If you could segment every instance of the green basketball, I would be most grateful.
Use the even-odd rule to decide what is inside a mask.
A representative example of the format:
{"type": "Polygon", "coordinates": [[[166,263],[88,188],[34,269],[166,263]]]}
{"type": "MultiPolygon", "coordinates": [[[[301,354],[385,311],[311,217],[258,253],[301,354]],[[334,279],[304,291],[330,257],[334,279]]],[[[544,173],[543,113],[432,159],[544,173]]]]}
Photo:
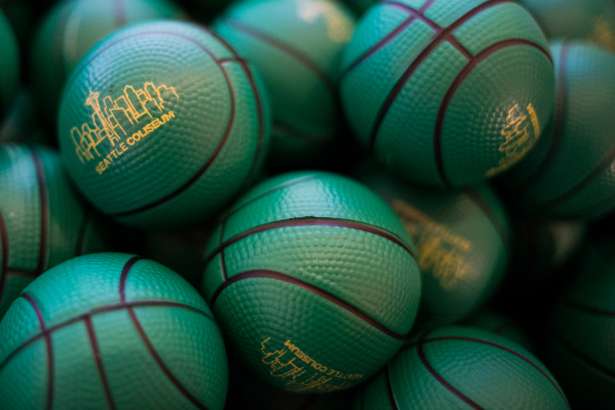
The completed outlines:
{"type": "Polygon", "coordinates": [[[554,79],[552,59],[542,31],[527,11],[513,1],[465,0],[385,0],[369,10],[358,25],[352,40],[344,53],[340,83],[343,106],[357,137],[378,159],[403,178],[420,184],[445,187],[474,185],[511,167],[527,154],[539,139],[553,109],[554,79]]]}
{"type": "Polygon", "coordinates": [[[174,228],[207,219],[224,205],[257,174],[268,147],[269,124],[268,103],[259,80],[246,61],[241,58],[224,42],[206,30],[192,24],[173,22],[153,22],[125,29],[106,38],[83,60],[68,83],[60,110],[59,134],[62,157],[71,176],[85,196],[102,212],[125,224],[149,229],[174,228]]]}
{"type": "Polygon", "coordinates": [[[423,336],[416,342],[403,349],[379,376],[359,392],[354,404],[354,410],[371,410],[394,409],[404,410],[461,409],[535,409],[548,410],[569,409],[568,402],[560,386],[543,364],[524,348],[507,339],[477,328],[467,327],[444,327],[423,336]]]}
{"type": "Polygon", "coordinates": [[[421,281],[414,256],[415,250],[412,240],[393,210],[366,187],[340,176],[317,172],[302,172],[283,175],[265,181],[244,195],[222,219],[205,251],[206,266],[202,287],[228,339],[241,359],[264,380],[277,387],[294,392],[321,393],[345,389],[364,381],[379,370],[399,349],[412,327],[419,302],[421,281]]]}
{"type": "Polygon", "coordinates": [[[497,289],[504,276],[509,256],[510,236],[508,220],[500,201],[487,186],[460,192],[448,192],[434,191],[413,187],[371,166],[361,170],[361,178],[366,184],[384,197],[401,217],[407,230],[415,240],[418,251],[418,263],[422,273],[422,314],[427,325],[448,324],[461,320],[481,307],[497,289]]]}
{"type": "Polygon", "coordinates": [[[81,59],[94,44],[108,34],[122,27],[146,20],[179,18],[182,12],[169,0],[64,0],[57,3],[45,18],[35,36],[31,58],[31,76],[41,115],[55,122],[62,90],[70,74],[81,59]]]}
{"type": "Polygon", "coordinates": [[[549,37],[555,39],[573,39],[590,40],[600,45],[615,51],[615,3],[611,0],[521,0],[520,2],[531,12],[541,25],[549,37]]]}
{"type": "Polygon", "coordinates": [[[315,159],[321,157],[337,136],[342,116],[338,103],[336,80],[341,52],[350,39],[354,28],[354,18],[338,3],[326,0],[253,0],[238,3],[216,23],[215,30],[258,68],[263,75],[271,97],[274,120],[272,132],[272,162],[285,165],[308,164],[315,159]]]}
{"type": "Polygon", "coordinates": [[[90,252],[103,250],[105,245],[102,239],[101,230],[92,212],[85,208],[70,185],[57,154],[45,148],[14,145],[0,145],[0,319],[13,301],[30,282],[47,269],[75,256],[90,252]]]}
{"type": "Polygon", "coordinates": [[[19,59],[17,41],[11,27],[10,23],[5,16],[1,9],[0,10],[0,102],[0,120],[17,92],[19,80],[19,59]]]}
{"type": "Polygon", "coordinates": [[[580,409],[612,409],[615,405],[615,352],[613,348],[613,342],[615,335],[615,323],[613,319],[615,308],[615,247],[612,241],[587,249],[580,274],[563,294],[552,318],[552,332],[546,337],[549,343],[548,362],[566,390],[573,404],[580,409]]]}
{"type": "Polygon", "coordinates": [[[479,328],[507,339],[516,343],[529,351],[533,351],[534,347],[527,334],[517,321],[498,312],[488,309],[483,309],[463,322],[464,325],[479,328]]]}
{"type": "Polygon", "coordinates": [[[0,324],[0,393],[3,408],[10,409],[211,409],[223,409],[227,388],[227,363],[223,340],[207,305],[196,291],[175,273],[155,262],[124,254],[96,254],[73,259],[50,270],[30,285],[14,303],[0,324]]]}
{"type": "Polygon", "coordinates": [[[554,43],[552,48],[557,74],[557,108],[549,130],[533,152],[507,176],[515,202],[522,205],[530,213],[563,218],[595,218],[615,209],[615,142],[613,135],[615,120],[613,109],[615,102],[615,55],[592,45],[580,43],[554,43]]]}

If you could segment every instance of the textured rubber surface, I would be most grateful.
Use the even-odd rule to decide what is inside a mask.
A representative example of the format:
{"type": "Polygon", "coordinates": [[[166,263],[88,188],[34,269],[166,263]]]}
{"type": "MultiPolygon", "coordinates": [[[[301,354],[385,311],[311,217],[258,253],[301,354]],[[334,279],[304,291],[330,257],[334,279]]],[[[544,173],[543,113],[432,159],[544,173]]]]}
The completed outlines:
{"type": "Polygon", "coordinates": [[[183,13],[169,0],[63,0],[57,3],[45,18],[35,37],[31,56],[33,89],[36,95],[40,112],[55,123],[62,90],[70,74],[81,59],[95,43],[110,33],[122,27],[149,20],[180,18],[183,13]]]}
{"type": "Polygon", "coordinates": [[[270,124],[268,104],[262,83],[244,60],[238,57],[226,43],[196,25],[174,22],[144,23],[112,34],[96,47],[76,70],[67,87],[61,108],[59,135],[63,159],[71,176],[88,199],[103,212],[126,224],[149,228],[175,227],[204,220],[220,209],[258,172],[267,151],[270,124]]]}
{"type": "Polygon", "coordinates": [[[580,274],[563,295],[554,313],[552,330],[547,340],[549,341],[548,362],[566,390],[575,408],[612,409],[615,405],[615,353],[612,342],[615,332],[615,261],[614,256],[615,247],[612,241],[589,248],[585,251],[586,257],[582,264],[580,274]]]}
{"type": "Polygon", "coordinates": [[[533,14],[547,34],[551,39],[589,40],[615,51],[615,3],[609,0],[519,0],[533,14]]]}
{"type": "Polygon", "coordinates": [[[374,410],[391,409],[397,410],[416,409],[569,409],[566,397],[557,382],[541,362],[519,345],[495,334],[469,327],[445,327],[425,335],[416,343],[404,349],[387,367],[382,374],[375,379],[357,396],[354,409],[374,410]]]}
{"type": "Polygon", "coordinates": [[[404,178],[420,184],[438,186],[463,186],[476,184],[511,167],[527,154],[535,144],[552,113],[554,83],[553,66],[544,35],[528,12],[511,0],[456,1],[440,0],[386,0],[370,9],[358,25],[354,36],[343,56],[341,86],[342,101],[347,116],[358,138],[378,159],[404,178]]]}
{"type": "Polygon", "coordinates": [[[360,170],[360,179],[386,199],[400,216],[406,228],[415,240],[418,251],[418,263],[422,273],[422,315],[426,325],[437,325],[454,323],[466,317],[485,303],[498,287],[504,276],[509,258],[510,230],[507,217],[500,201],[487,186],[455,193],[432,191],[413,187],[385,173],[373,163],[360,170]]]}
{"type": "Polygon", "coordinates": [[[239,3],[226,13],[215,25],[215,31],[232,44],[242,56],[254,63],[263,76],[271,97],[274,118],[271,161],[277,164],[294,165],[298,162],[305,164],[323,155],[323,151],[336,137],[342,114],[338,101],[336,82],[341,51],[350,40],[354,29],[354,19],[339,3],[322,0],[254,0],[239,3]]]}
{"type": "Polygon", "coordinates": [[[533,152],[513,170],[508,178],[517,202],[533,213],[562,218],[594,218],[606,214],[615,207],[615,142],[614,138],[615,122],[611,107],[615,104],[615,54],[591,45],[580,43],[555,43],[552,47],[558,80],[557,89],[557,109],[548,131],[533,152]]]}
{"type": "Polygon", "coordinates": [[[380,369],[399,349],[412,326],[419,302],[421,281],[414,257],[414,244],[399,219],[386,203],[362,185],[338,175],[316,172],[285,174],[265,181],[243,196],[223,218],[206,249],[205,257],[208,264],[203,277],[203,289],[229,340],[245,363],[270,384],[288,390],[300,392],[326,392],[344,389],[363,381],[380,369]]]}
{"type": "Polygon", "coordinates": [[[17,41],[11,27],[10,23],[0,9],[0,69],[2,73],[0,77],[0,121],[9,104],[16,93],[19,80],[19,61],[17,41]]]}
{"type": "Polygon", "coordinates": [[[227,365],[223,341],[208,307],[195,290],[173,272],[154,262],[122,254],[96,254],[73,259],[50,270],[30,285],[13,305],[0,324],[0,394],[5,409],[223,409],[227,385],[227,365]]]}
{"type": "Polygon", "coordinates": [[[56,153],[42,147],[29,147],[7,144],[0,147],[0,319],[13,301],[30,282],[44,271],[72,257],[86,253],[105,250],[105,245],[102,239],[101,228],[92,212],[83,205],[73,189],[56,153]]]}

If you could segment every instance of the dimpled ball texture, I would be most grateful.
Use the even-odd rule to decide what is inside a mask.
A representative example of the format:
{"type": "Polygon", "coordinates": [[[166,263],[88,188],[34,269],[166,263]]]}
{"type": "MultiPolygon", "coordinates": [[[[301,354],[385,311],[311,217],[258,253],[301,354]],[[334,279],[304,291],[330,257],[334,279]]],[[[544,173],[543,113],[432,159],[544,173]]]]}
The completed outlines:
{"type": "Polygon", "coordinates": [[[539,26],[527,11],[513,1],[473,0],[386,0],[371,8],[359,23],[352,40],[344,53],[340,83],[343,106],[350,123],[362,144],[378,159],[403,178],[424,185],[450,187],[474,185],[511,167],[532,149],[552,114],[554,89],[553,65],[546,40],[539,26]]]}
{"type": "Polygon", "coordinates": [[[10,23],[0,9],[0,71],[3,75],[0,75],[0,120],[6,111],[16,93],[19,80],[19,65],[17,41],[11,27],[10,23]]]}
{"type": "Polygon", "coordinates": [[[360,177],[369,187],[383,196],[399,215],[408,231],[414,239],[417,247],[418,263],[422,273],[422,324],[431,326],[454,323],[474,312],[490,299],[504,278],[509,256],[510,232],[508,219],[502,204],[489,187],[483,186],[458,192],[440,192],[413,187],[383,172],[376,165],[362,169],[360,177]]]}
{"type": "Polygon", "coordinates": [[[59,135],[62,158],[71,176],[81,191],[98,209],[122,223],[148,229],[175,228],[206,219],[221,208],[257,174],[267,150],[270,123],[267,100],[260,81],[250,67],[232,48],[209,32],[195,25],[177,22],[158,22],[139,25],[112,34],[91,51],[76,70],[66,88],[60,112],[59,135]]]}
{"type": "Polygon", "coordinates": [[[301,172],[283,175],[267,180],[244,195],[222,219],[205,251],[207,266],[204,273],[203,290],[229,341],[242,360],[264,380],[279,388],[302,393],[322,393],[345,389],[364,381],[381,368],[401,346],[412,326],[419,302],[421,281],[414,257],[414,245],[399,219],[387,204],[361,184],[338,175],[316,172],[301,172]]]}
{"type": "Polygon", "coordinates": [[[455,326],[441,328],[427,334],[403,349],[381,374],[359,392],[354,403],[354,410],[411,409],[492,409],[496,410],[521,409],[564,410],[569,408],[566,397],[557,382],[543,364],[524,348],[507,339],[476,328],[455,326]]]}
{"type": "Polygon", "coordinates": [[[612,241],[590,246],[584,251],[585,257],[581,265],[580,275],[575,278],[561,296],[553,311],[551,327],[547,335],[548,346],[547,351],[547,363],[561,382],[571,400],[573,407],[581,409],[611,409],[615,407],[615,381],[612,376],[615,371],[615,353],[612,342],[615,335],[615,327],[612,314],[615,310],[615,245],[612,241]]]}
{"type": "Polygon", "coordinates": [[[33,90],[36,95],[40,113],[48,119],[55,121],[62,90],[70,74],[81,59],[95,43],[110,33],[125,26],[143,21],[176,18],[181,17],[181,12],[172,2],[165,0],[65,0],[56,4],[44,20],[35,36],[31,56],[31,78],[34,85],[33,90]]]}
{"type": "Polygon", "coordinates": [[[519,0],[530,11],[540,24],[549,38],[556,39],[576,39],[592,41],[604,47],[615,51],[615,2],[608,0],[519,0]]]}
{"type": "Polygon", "coordinates": [[[0,324],[0,395],[3,409],[109,409],[223,409],[227,385],[227,365],[223,341],[207,305],[195,290],[176,274],[155,262],[123,254],[94,254],[73,259],[50,270],[30,285],[14,303],[0,324]]]}
{"type": "Polygon", "coordinates": [[[507,175],[503,177],[510,187],[510,193],[515,203],[533,214],[555,218],[578,219],[596,218],[607,213],[615,208],[615,142],[613,135],[615,124],[613,109],[615,102],[615,55],[594,45],[582,43],[553,43],[552,48],[557,74],[557,108],[548,130],[533,152],[507,175]]]}
{"type": "Polygon", "coordinates": [[[342,114],[338,102],[336,82],[342,50],[350,40],[354,29],[354,18],[341,4],[325,0],[253,0],[238,3],[216,22],[214,29],[257,67],[262,74],[271,96],[273,117],[271,162],[278,165],[287,165],[312,161],[320,157],[335,140],[342,121],[342,114]]]}
{"type": "Polygon", "coordinates": [[[28,284],[44,271],[70,258],[85,253],[104,250],[105,246],[102,236],[101,228],[92,212],[86,209],[74,191],[56,153],[46,148],[5,144],[0,147],[0,318],[28,284]]]}

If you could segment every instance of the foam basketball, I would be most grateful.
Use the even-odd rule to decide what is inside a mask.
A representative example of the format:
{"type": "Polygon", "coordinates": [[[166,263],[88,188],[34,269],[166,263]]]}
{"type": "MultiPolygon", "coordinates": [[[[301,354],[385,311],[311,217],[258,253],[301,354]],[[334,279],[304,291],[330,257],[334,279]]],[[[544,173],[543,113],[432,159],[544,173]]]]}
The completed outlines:
{"type": "Polygon", "coordinates": [[[269,126],[268,103],[259,79],[249,66],[230,46],[207,31],[195,25],[176,22],[155,22],[137,26],[112,34],[94,48],[75,71],[67,86],[60,110],[59,135],[62,158],[71,176],[84,195],[102,212],[125,224],[151,229],[174,228],[206,219],[228,202],[259,170],[268,147],[269,126]]]}
{"type": "Polygon", "coordinates": [[[115,1],[101,0],[64,0],[57,3],[44,20],[34,39],[31,61],[32,78],[40,113],[55,123],[62,90],[70,74],[80,60],[97,41],[119,28],[138,22],[149,20],[177,18],[181,16],[181,11],[169,0],[119,0],[115,1]]]}
{"type": "Polygon", "coordinates": [[[611,241],[591,248],[586,251],[586,257],[581,267],[581,274],[575,279],[564,293],[555,309],[552,320],[552,330],[546,337],[549,344],[548,354],[549,364],[565,389],[575,408],[587,408],[606,409],[615,407],[615,380],[612,376],[615,372],[615,354],[612,343],[615,332],[613,321],[613,313],[615,309],[615,262],[614,255],[615,247],[611,241]]]}
{"type": "Polygon", "coordinates": [[[521,0],[521,2],[534,16],[541,25],[549,37],[555,39],[588,40],[615,51],[615,3],[609,0],[521,0]]]}
{"type": "Polygon", "coordinates": [[[305,393],[324,393],[345,389],[364,381],[381,368],[401,346],[412,326],[419,302],[421,282],[412,241],[399,219],[388,205],[365,187],[356,182],[333,174],[314,172],[285,174],[265,181],[244,195],[222,219],[205,251],[207,266],[204,273],[203,290],[230,343],[244,363],[270,384],[286,390],[305,393]]]}
{"type": "Polygon", "coordinates": [[[447,409],[451,408],[498,409],[520,408],[557,410],[569,408],[565,394],[551,374],[542,363],[524,348],[509,340],[485,331],[469,327],[445,327],[427,334],[401,351],[379,376],[358,393],[354,406],[354,410],[409,409],[447,409]]]}
{"type": "Polygon", "coordinates": [[[475,327],[505,338],[516,343],[529,351],[533,351],[533,345],[527,334],[517,321],[498,312],[488,309],[483,309],[463,322],[463,325],[475,327]]]}
{"type": "Polygon", "coordinates": [[[215,30],[258,68],[263,75],[271,98],[274,119],[272,133],[272,162],[285,164],[308,163],[320,157],[335,138],[341,122],[341,111],[338,105],[336,81],[341,51],[351,38],[354,27],[354,19],[339,3],[323,0],[253,0],[238,3],[216,23],[215,30]]]}
{"type": "Polygon", "coordinates": [[[615,142],[613,135],[615,120],[612,107],[615,103],[615,55],[592,45],[580,43],[554,43],[552,48],[557,74],[557,108],[548,131],[533,152],[507,176],[515,202],[534,214],[565,218],[594,218],[605,214],[615,208],[615,187],[612,183],[615,177],[615,142]]]}
{"type": "Polygon", "coordinates": [[[11,102],[17,91],[19,79],[19,58],[18,54],[17,41],[11,27],[10,23],[5,16],[1,9],[0,12],[0,69],[2,73],[0,77],[0,120],[11,102]]]}
{"type": "Polygon", "coordinates": [[[87,408],[148,409],[223,409],[227,385],[227,364],[223,341],[207,305],[195,290],[176,274],[155,262],[124,254],[96,254],[73,259],[50,270],[30,285],[14,303],[0,324],[0,394],[3,399],[3,407],[14,409],[35,408],[78,409],[87,408]]]}
{"type": "Polygon", "coordinates": [[[417,260],[422,273],[422,315],[426,325],[433,325],[457,322],[474,312],[484,304],[498,287],[504,276],[509,256],[510,235],[507,217],[500,201],[487,186],[460,192],[448,192],[434,191],[413,187],[384,173],[374,165],[361,170],[360,177],[366,184],[384,197],[401,217],[407,230],[415,240],[418,252],[417,260]]]}
{"type": "Polygon", "coordinates": [[[56,153],[41,147],[28,147],[16,145],[0,145],[0,319],[12,302],[29,283],[47,269],[75,256],[94,251],[104,250],[105,245],[94,214],[85,207],[72,188],[56,153]]]}
{"type": "Polygon", "coordinates": [[[360,21],[351,42],[344,53],[340,83],[343,105],[347,116],[359,140],[378,159],[403,178],[424,185],[451,187],[473,185],[501,173],[521,160],[535,145],[552,114],[554,89],[553,64],[546,40],[539,26],[527,11],[513,1],[465,0],[452,2],[447,0],[387,1],[373,7],[360,21]]]}

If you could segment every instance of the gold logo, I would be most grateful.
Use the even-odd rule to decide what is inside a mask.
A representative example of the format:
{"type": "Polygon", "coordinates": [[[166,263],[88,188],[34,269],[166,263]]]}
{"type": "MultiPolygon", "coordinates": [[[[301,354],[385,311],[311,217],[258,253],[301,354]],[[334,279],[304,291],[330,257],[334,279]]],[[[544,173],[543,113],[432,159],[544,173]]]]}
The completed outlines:
{"type": "Polygon", "coordinates": [[[114,161],[159,129],[176,119],[175,111],[169,109],[181,99],[175,88],[164,84],[156,85],[152,82],[145,82],[142,88],[137,88],[131,85],[124,86],[121,96],[114,97],[109,95],[103,96],[97,91],[91,91],[85,101],[85,106],[92,111],[90,121],[72,128],[70,132],[76,155],[83,164],[92,161],[96,161],[96,171],[100,175],[107,171],[114,161]],[[105,149],[101,150],[101,144],[105,149]]]}
{"type": "Polygon", "coordinates": [[[418,250],[418,263],[421,271],[431,273],[444,289],[451,289],[459,283],[473,278],[477,274],[467,262],[467,254],[473,249],[470,241],[450,231],[445,227],[437,223],[423,213],[401,200],[396,199],[392,201],[392,206],[401,217],[408,232],[412,235],[416,242],[418,250]]]}
{"type": "Polygon", "coordinates": [[[532,103],[526,107],[526,111],[522,110],[519,104],[515,104],[507,111],[506,123],[500,134],[504,141],[503,141],[497,150],[504,155],[499,161],[498,165],[488,170],[486,174],[490,178],[510,168],[524,157],[534,146],[538,140],[540,135],[540,125],[537,114],[532,103]]]}
{"type": "Polygon", "coordinates": [[[604,16],[601,16],[596,19],[596,22],[591,38],[597,43],[605,46],[612,50],[615,50],[615,34],[609,24],[607,20],[604,16]]]}
{"type": "Polygon", "coordinates": [[[336,5],[327,1],[300,0],[298,4],[298,17],[308,23],[314,23],[320,19],[324,21],[327,33],[330,39],[335,42],[344,43],[350,40],[353,32],[353,28],[351,22],[346,18],[340,18],[339,12],[336,5]]]}

